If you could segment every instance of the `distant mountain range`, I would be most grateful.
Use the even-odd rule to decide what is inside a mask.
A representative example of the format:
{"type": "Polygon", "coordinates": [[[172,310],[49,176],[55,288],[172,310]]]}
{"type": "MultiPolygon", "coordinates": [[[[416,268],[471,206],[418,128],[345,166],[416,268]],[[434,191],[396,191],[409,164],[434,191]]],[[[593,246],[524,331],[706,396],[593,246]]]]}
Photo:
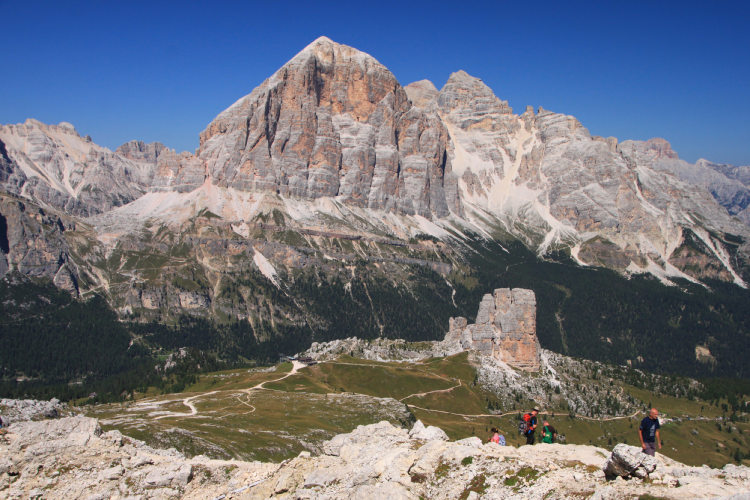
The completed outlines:
{"type": "Polygon", "coordinates": [[[34,120],[0,127],[0,273],[47,279],[76,296],[102,295],[123,320],[167,323],[185,315],[222,323],[248,321],[257,340],[275,336],[281,327],[308,329],[312,338],[338,337],[356,322],[362,336],[397,336],[406,329],[414,337],[439,337],[447,328],[447,316],[472,311],[481,286],[496,283],[508,269],[479,269],[472,258],[492,247],[511,256],[518,241],[542,261],[552,260],[585,269],[611,268],[621,276],[652,275],[665,284],[683,287],[725,281],[744,291],[750,279],[750,168],[680,160],[665,140],[625,141],[594,136],[574,117],[529,107],[519,116],[479,79],[458,70],[439,91],[429,80],[402,86],[390,71],[369,55],[321,36],[261,84],[217,116],[202,133],[196,154],[177,153],[158,143],[128,142],[113,152],[80,136],[71,124],[47,125],[34,120]],[[426,323],[414,328],[415,316],[426,323]]]}

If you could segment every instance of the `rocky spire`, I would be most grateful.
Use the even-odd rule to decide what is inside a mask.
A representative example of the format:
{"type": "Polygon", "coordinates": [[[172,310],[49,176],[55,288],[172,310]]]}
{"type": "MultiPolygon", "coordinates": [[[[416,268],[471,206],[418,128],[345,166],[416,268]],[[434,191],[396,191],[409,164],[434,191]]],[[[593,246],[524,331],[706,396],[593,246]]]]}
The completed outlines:
{"type": "Polygon", "coordinates": [[[438,91],[434,84],[429,80],[424,79],[410,84],[405,87],[405,90],[409,98],[415,106],[422,108],[426,108],[437,101],[438,91]]]}
{"type": "Polygon", "coordinates": [[[464,112],[475,117],[482,117],[495,114],[501,115],[506,114],[512,114],[512,109],[507,102],[497,98],[491,89],[478,78],[472,76],[460,69],[459,71],[451,74],[449,79],[441,90],[438,100],[440,108],[445,112],[450,112],[464,110],[464,112]]]}
{"type": "Polygon", "coordinates": [[[451,318],[449,324],[450,328],[444,339],[448,342],[460,342],[464,349],[474,350],[521,369],[531,371],[538,370],[540,365],[540,347],[536,332],[536,304],[535,295],[532,290],[503,288],[494,290],[494,294],[485,294],[481,300],[474,325],[468,325],[465,318],[451,318]]]}

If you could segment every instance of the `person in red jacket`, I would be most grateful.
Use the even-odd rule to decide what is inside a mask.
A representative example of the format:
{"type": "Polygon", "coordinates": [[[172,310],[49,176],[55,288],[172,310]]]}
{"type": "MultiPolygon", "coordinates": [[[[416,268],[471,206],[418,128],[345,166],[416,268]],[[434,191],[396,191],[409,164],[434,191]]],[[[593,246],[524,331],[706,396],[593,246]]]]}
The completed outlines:
{"type": "Polygon", "coordinates": [[[530,444],[533,445],[535,440],[535,430],[537,426],[537,416],[539,412],[538,408],[534,408],[531,413],[531,417],[528,423],[528,429],[526,432],[526,444],[530,444]]]}

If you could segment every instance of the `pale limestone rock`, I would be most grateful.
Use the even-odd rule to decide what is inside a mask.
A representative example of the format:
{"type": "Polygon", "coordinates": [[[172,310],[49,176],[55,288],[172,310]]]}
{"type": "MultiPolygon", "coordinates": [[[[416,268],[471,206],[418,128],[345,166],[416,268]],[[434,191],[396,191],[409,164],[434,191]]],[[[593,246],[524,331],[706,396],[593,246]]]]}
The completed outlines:
{"type": "Polygon", "coordinates": [[[72,127],[65,125],[46,125],[32,118],[21,124],[0,126],[0,139],[4,144],[6,152],[2,156],[12,161],[12,166],[17,175],[8,177],[6,182],[15,183],[15,188],[11,184],[9,191],[25,194],[59,209],[78,215],[89,215],[102,212],[136,199],[145,193],[150,180],[152,167],[147,163],[134,161],[95,144],[79,135],[72,127]]]}
{"type": "Polygon", "coordinates": [[[427,108],[437,103],[438,91],[434,84],[428,80],[422,80],[420,81],[414,82],[404,87],[407,95],[414,105],[421,108],[427,108]]]}
{"type": "MultiPolygon", "coordinates": [[[[649,261],[658,263],[682,236],[682,227],[695,227],[691,217],[677,214],[698,214],[713,231],[748,235],[748,229],[727,217],[705,191],[658,172],[656,164],[680,162],[666,141],[656,139],[642,143],[626,141],[619,145],[614,138],[595,138],[573,117],[550,112],[540,107],[536,115],[529,109],[519,118],[479,80],[460,72],[453,75],[438,97],[441,114],[451,136],[452,170],[458,176],[462,210],[496,215],[510,231],[519,224],[534,228],[538,236],[517,235],[542,252],[552,243],[581,247],[575,255],[580,262],[602,265],[622,271],[647,268],[649,261]],[[535,202],[540,203],[556,221],[550,225],[548,216],[535,202]]],[[[721,268],[727,268],[719,252],[709,258],[721,268]]],[[[738,281],[728,272],[714,277],[728,281],[738,281]]],[[[692,266],[688,263],[680,268],[689,270],[692,266]]],[[[750,252],[745,246],[742,254],[750,252]]]]}
{"type": "Polygon", "coordinates": [[[409,438],[427,441],[438,440],[447,441],[448,437],[442,429],[434,426],[427,426],[425,427],[421,420],[417,420],[417,421],[409,432],[409,438]]]}
{"type": "Polygon", "coordinates": [[[644,453],[641,448],[630,446],[623,443],[616,445],[607,461],[603,467],[603,470],[607,477],[628,477],[632,476],[641,478],[646,477],[656,469],[658,464],[657,460],[653,457],[644,453]]]}
{"type": "Polygon", "coordinates": [[[429,475],[436,469],[439,464],[446,447],[445,443],[439,440],[433,440],[426,443],[418,449],[416,455],[414,463],[409,469],[409,474],[413,476],[425,476],[429,475]]]}
{"type": "Polygon", "coordinates": [[[72,252],[71,245],[64,232],[74,228],[76,224],[72,218],[44,209],[29,202],[7,197],[0,197],[0,215],[5,223],[6,228],[0,249],[0,277],[10,271],[18,271],[27,276],[48,278],[61,288],[67,290],[74,296],[78,296],[79,267],[70,256],[72,252]]]}
{"type": "Polygon", "coordinates": [[[152,469],[146,475],[144,480],[146,485],[149,487],[184,486],[192,479],[193,472],[191,464],[168,464],[168,465],[152,469]]]}
{"type": "Polygon", "coordinates": [[[482,441],[479,437],[474,436],[472,437],[466,438],[456,441],[456,444],[476,448],[481,448],[484,443],[482,441]]]}
{"type": "Polygon", "coordinates": [[[360,499],[364,498],[376,500],[418,500],[418,496],[410,492],[402,484],[391,482],[386,482],[373,485],[364,485],[357,488],[348,498],[355,499],[360,499]]]}
{"type": "Polygon", "coordinates": [[[449,214],[443,184],[444,173],[450,169],[446,156],[447,133],[436,112],[427,112],[413,105],[393,75],[371,56],[321,37],[297,55],[260,86],[218,116],[202,134],[198,155],[205,164],[212,182],[244,191],[271,191],[288,196],[310,199],[326,196],[336,196],[350,204],[370,208],[439,217],[449,214]]]}
{"type": "Polygon", "coordinates": [[[538,370],[540,365],[540,347],[536,333],[536,303],[534,291],[525,289],[496,289],[493,294],[485,294],[480,303],[476,318],[476,323],[468,325],[465,318],[450,318],[449,329],[444,342],[450,343],[460,342],[463,348],[475,351],[521,369],[533,371],[538,370]]]}
{"type": "MultiPolygon", "coordinates": [[[[420,81],[403,88],[386,68],[366,54],[323,38],[315,41],[251,93],[220,114],[203,132],[198,154],[177,153],[160,144],[131,141],[112,152],[79,135],[71,124],[45,125],[35,120],[0,127],[0,185],[6,192],[80,216],[105,213],[101,218],[128,219],[127,212],[111,211],[146,195],[151,203],[168,205],[182,194],[202,188],[209,197],[219,193],[246,196],[248,191],[285,195],[310,201],[329,196],[358,207],[439,218],[453,216],[473,221],[487,221],[485,229],[505,228],[538,252],[573,247],[572,257],[583,264],[602,265],[624,272],[643,272],[660,266],[696,279],[715,278],[743,284],[722,240],[712,234],[730,233],[750,242],[749,167],[719,165],[701,160],[693,166],[679,159],[664,139],[619,142],[614,138],[594,137],[572,116],[529,108],[519,117],[480,80],[460,71],[452,75],[439,93],[430,82],[420,81]],[[694,257],[675,250],[697,230],[714,248],[694,257]]],[[[30,252],[0,248],[0,276],[11,270],[53,278],[58,285],[75,293],[79,272],[67,257],[67,243],[55,233],[45,242],[35,235],[30,252]]],[[[156,310],[181,305],[174,297],[140,303],[128,296],[127,306],[156,310]]],[[[187,208],[173,217],[182,221],[196,215],[187,208]]],[[[738,261],[746,260],[750,245],[740,245],[738,261]]],[[[200,310],[199,304],[188,300],[185,309],[200,310]]],[[[371,216],[381,220],[381,211],[371,216]]]]}
{"type": "Polygon", "coordinates": [[[46,440],[48,431],[55,445],[41,454],[30,453],[20,442],[27,443],[25,435],[14,433],[12,424],[8,444],[0,439],[0,496],[11,498],[30,498],[41,494],[50,499],[77,498],[285,498],[345,499],[366,498],[451,499],[466,495],[467,486],[478,477],[484,478],[483,498],[561,498],[589,496],[594,492],[594,498],[636,498],[647,494],[655,497],[696,498],[730,497],[747,491],[750,486],[750,468],[731,465],[719,470],[706,467],[689,467],[659,456],[659,474],[652,474],[653,481],[606,481],[601,471],[591,472],[604,464],[603,449],[590,446],[547,444],[517,448],[478,443],[478,437],[454,442],[435,440],[425,442],[410,437],[407,432],[386,422],[360,427],[329,442],[338,454],[317,456],[301,455],[279,464],[269,464],[214,460],[198,457],[189,460],[177,454],[154,450],[134,441],[122,446],[96,436],[96,421],[78,417],[70,421],[51,421],[53,426],[31,421],[22,429],[35,439],[46,440]],[[520,480],[511,486],[505,485],[505,479],[516,475],[521,467],[529,467],[541,473],[534,481],[520,480]],[[64,428],[71,426],[79,432],[89,431],[87,444],[66,438],[64,428]],[[136,468],[132,459],[146,455],[152,460],[136,468]],[[192,476],[191,471],[197,466],[211,474],[192,476]],[[53,468],[60,468],[61,473],[48,475],[53,468]],[[227,479],[226,472],[229,465],[234,470],[227,479]],[[13,483],[6,479],[8,473],[14,474],[13,483]]]}
{"type": "MultiPolygon", "coordinates": [[[[158,143],[131,141],[112,152],[81,136],[71,124],[45,125],[35,120],[0,127],[0,185],[6,191],[80,216],[107,212],[156,191],[174,194],[215,187],[279,194],[309,200],[331,196],[360,207],[433,217],[479,215],[493,231],[499,224],[541,253],[563,247],[574,247],[573,258],[585,264],[604,265],[626,273],[672,266],[695,278],[717,278],[742,284],[720,238],[710,240],[718,247],[697,259],[672,254],[691,231],[706,229],[707,233],[729,233],[750,241],[749,167],[718,165],[702,160],[692,166],[681,160],[664,139],[619,142],[614,138],[594,137],[572,116],[528,108],[519,117],[480,80],[460,71],[452,74],[439,93],[428,80],[401,87],[392,74],[372,57],[323,37],[312,43],[256,89],[219,115],[203,132],[198,155],[175,152],[158,143]],[[697,266],[722,271],[691,272],[697,266]]],[[[51,271],[60,287],[73,288],[76,269],[51,271]]],[[[12,260],[0,248],[0,275],[14,268],[12,260]]],[[[745,242],[739,254],[745,260],[750,249],[745,242]]],[[[180,217],[194,216],[187,209],[180,217]]],[[[21,271],[33,274],[31,265],[21,271]]]]}
{"type": "Polygon", "coordinates": [[[21,400],[4,398],[0,400],[0,409],[3,425],[8,425],[15,422],[19,422],[49,418],[56,418],[69,415],[70,411],[68,405],[60,402],[56,397],[48,401],[32,400],[31,399],[21,400]]]}
{"type": "Polygon", "coordinates": [[[118,465],[106,469],[100,472],[98,476],[100,480],[116,480],[123,475],[124,469],[122,465],[118,465]]]}
{"type": "Polygon", "coordinates": [[[131,160],[155,164],[161,154],[170,150],[160,142],[145,143],[139,140],[134,140],[123,144],[116,149],[115,153],[122,155],[122,156],[131,160]]]}

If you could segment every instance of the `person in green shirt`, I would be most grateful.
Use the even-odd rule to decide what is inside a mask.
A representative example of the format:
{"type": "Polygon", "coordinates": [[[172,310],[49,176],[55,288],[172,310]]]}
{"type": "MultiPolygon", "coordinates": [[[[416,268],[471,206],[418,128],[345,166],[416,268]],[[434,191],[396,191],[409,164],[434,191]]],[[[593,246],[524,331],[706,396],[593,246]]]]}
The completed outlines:
{"type": "Polygon", "coordinates": [[[543,423],[542,433],[541,434],[543,443],[554,443],[557,437],[557,433],[555,428],[549,424],[549,422],[545,420],[543,423]]]}

